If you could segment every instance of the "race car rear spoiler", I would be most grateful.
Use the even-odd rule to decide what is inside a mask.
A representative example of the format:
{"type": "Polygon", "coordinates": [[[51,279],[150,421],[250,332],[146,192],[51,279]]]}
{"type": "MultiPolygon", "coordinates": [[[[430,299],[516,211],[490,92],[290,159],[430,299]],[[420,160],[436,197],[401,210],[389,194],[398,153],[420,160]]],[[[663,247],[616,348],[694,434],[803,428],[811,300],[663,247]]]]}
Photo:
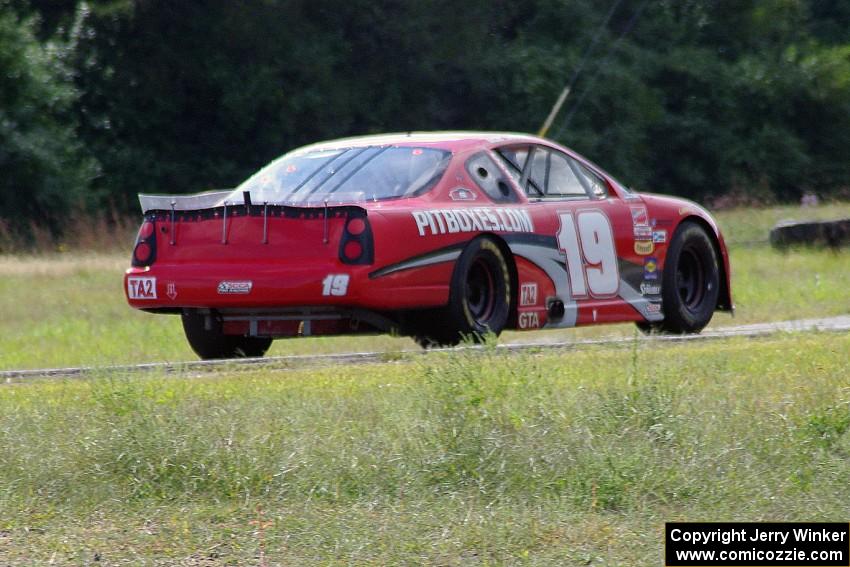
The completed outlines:
{"type": "MultiPolygon", "coordinates": [[[[179,211],[188,211],[208,209],[224,205],[224,201],[232,192],[232,190],[216,190],[190,195],[165,195],[143,194],[138,195],[143,214],[148,212],[157,210],[164,211],[172,210],[179,211]]],[[[244,203],[228,203],[228,205],[244,203]]]]}

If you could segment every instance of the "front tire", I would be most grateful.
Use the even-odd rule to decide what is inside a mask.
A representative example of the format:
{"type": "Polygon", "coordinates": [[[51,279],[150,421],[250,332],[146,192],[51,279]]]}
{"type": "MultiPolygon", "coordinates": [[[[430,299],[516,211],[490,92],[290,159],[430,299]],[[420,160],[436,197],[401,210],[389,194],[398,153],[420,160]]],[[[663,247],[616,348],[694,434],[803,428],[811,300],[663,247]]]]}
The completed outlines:
{"type": "Polygon", "coordinates": [[[500,334],[509,319],[511,296],[511,280],[506,258],[497,244],[489,238],[483,237],[474,240],[467,245],[456,263],[451,280],[448,307],[437,317],[429,317],[420,323],[421,332],[414,337],[421,346],[455,345],[465,338],[480,342],[487,333],[500,334]]]}
{"type": "Polygon", "coordinates": [[[710,322],[717,305],[720,284],[718,259],[712,240],[703,227],[691,221],[685,221],[677,229],[672,239],[666,256],[662,278],[662,293],[664,320],[659,323],[643,323],[646,328],[674,334],[698,333],[710,322]]]}
{"type": "Polygon", "coordinates": [[[261,357],[266,353],[272,342],[272,338],[251,337],[232,335],[225,335],[222,331],[221,321],[214,315],[210,315],[210,325],[207,329],[207,316],[194,311],[183,311],[182,318],[184,332],[191,348],[201,359],[207,360],[212,359],[245,358],[261,357]]]}

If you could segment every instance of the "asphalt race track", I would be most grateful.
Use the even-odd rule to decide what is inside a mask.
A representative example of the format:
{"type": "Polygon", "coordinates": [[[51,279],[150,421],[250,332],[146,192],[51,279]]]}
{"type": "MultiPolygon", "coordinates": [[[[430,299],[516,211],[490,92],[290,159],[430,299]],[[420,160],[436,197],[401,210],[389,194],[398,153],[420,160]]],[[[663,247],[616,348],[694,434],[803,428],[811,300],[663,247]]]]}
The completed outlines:
{"type": "MultiPolygon", "coordinates": [[[[115,372],[126,373],[155,371],[173,373],[188,371],[213,371],[221,369],[230,370],[243,367],[297,368],[349,364],[376,363],[409,359],[435,352],[483,348],[479,346],[466,346],[449,349],[411,350],[392,352],[363,352],[316,355],[298,355],[274,357],[200,361],[150,363],[133,365],[14,370],[0,371],[0,382],[7,384],[33,379],[79,377],[115,372]]],[[[850,315],[829,318],[807,319],[724,327],[706,330],[697,335],[667,335],[639,336],[640,343],[649,343],[705,341],[736,337],[760,337],[788,333],[815,331],[822,332],[850,332],[850,315]]],[[[496,347],[511,352],[538,350],[570,350],[589,345],[618,345],[631,344],[635,339],[631,337],[613,337],[609,338],[566,341],[548,341],[532,340],[501,344],[496,347]]]]}

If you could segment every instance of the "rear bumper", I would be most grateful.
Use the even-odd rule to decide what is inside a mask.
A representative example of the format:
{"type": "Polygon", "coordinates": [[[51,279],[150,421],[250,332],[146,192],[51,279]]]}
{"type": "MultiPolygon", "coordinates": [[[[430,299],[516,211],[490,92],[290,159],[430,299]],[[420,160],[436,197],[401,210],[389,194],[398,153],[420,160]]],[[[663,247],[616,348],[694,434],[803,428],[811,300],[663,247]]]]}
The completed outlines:
{"type": "MultiPolygon", "coordinates": [[[[124,274],[124,290],[129,304],[134,308],[155,311],[175,311],[187,308],[269,310],[317,306],[368,310],[380,312],[444,305],[448,302],[448,278],[433,277],[437,274],[423,274],[421,270],[409,270],[393,276],[370,279],[371,266],[343,266],[336,262],[313,263],[309,266],[249,265],[243,264],[158,264],[145,268],[129,268],[124,274]],[[440,279],[447,283],[434,285],[440,279]]],[[[433,266],[427,270],[447,269],[433,266]]]]}

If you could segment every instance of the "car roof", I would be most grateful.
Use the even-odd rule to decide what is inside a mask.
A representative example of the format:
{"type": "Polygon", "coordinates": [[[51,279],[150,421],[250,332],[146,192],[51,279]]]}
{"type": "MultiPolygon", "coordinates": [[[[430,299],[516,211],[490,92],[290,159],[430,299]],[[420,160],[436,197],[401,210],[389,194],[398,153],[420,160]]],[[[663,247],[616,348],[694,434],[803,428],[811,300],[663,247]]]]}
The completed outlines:
{"type": "Polygon", "coordinates": [[[433,146],[451,150],[459,150],[471,147],[486,146],[502,142],[519,142],[552,143],[529,134],[504,132],[453,131],[439,131],[435,132],[414,132],[381,134],[344,138],[335,140],[320,142],[299,148],[294,151],[301,152],[366,146],[403,145],[418,145],[433,146]]]}

